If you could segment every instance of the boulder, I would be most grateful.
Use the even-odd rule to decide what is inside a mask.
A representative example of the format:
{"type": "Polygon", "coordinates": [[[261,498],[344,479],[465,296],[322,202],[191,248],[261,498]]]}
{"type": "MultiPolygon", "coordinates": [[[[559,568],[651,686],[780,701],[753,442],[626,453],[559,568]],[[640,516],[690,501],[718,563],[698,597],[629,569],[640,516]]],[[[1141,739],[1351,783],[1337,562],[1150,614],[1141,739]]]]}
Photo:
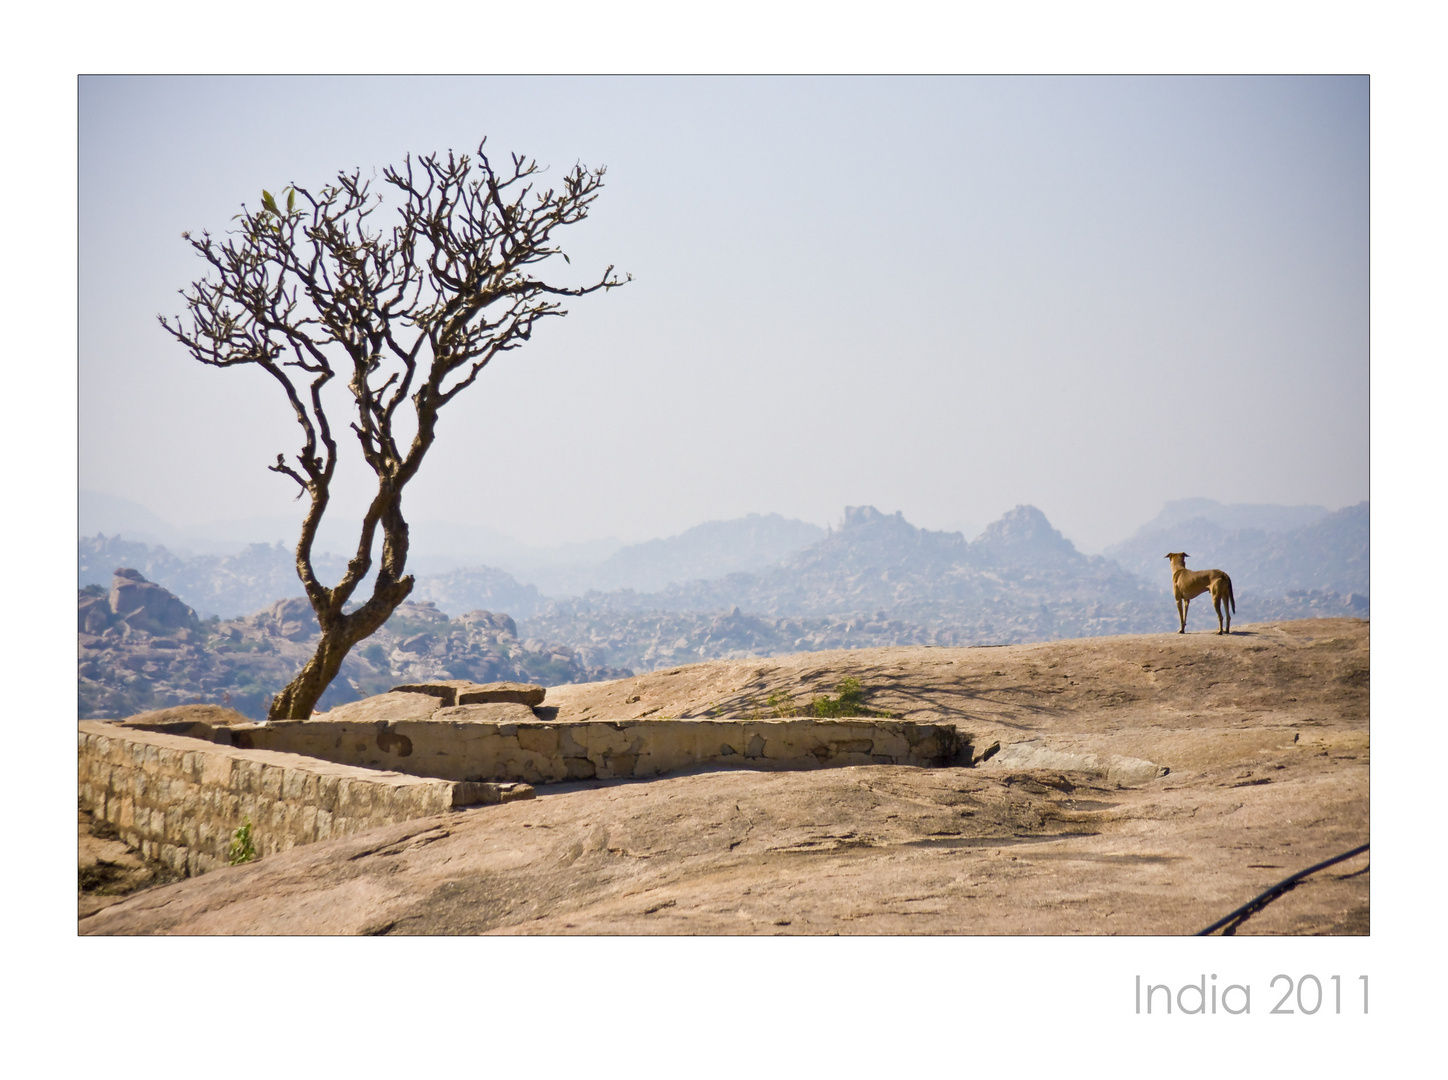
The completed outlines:
{"type": "Polygon", "coordinates": [[[447,623],[448,619],[447,614],[439,610],[433,600],[414,601],[408,600],[399,605],[393,615],[401,621],[429,624],[447,623]]]}
{"type": "Polygon", "coordinates": [[[508,615],[479,609],[467,612],[457,620],[470,629],[478,629],[516,637],[517,629],[515,621],[508,615]]]}
{"type": "Polygon", "coordinates": [[[115,722],[119,726],[203,739],[230,745],[232,741],[231,731],[240,728],[256,728],[256,722],[237,711],[223,706],[205,703],[196,703],[169,707],[140,713],[115,722]]]}
{"type": "Polygon", "coordinates": [[[131,568],[119,568],[115,571],[109,597],[109,606],[114,615],[130,627],[154,633],[196,628],[200,625],[196,612],[162,586],[147,581],[139,571],[131,568]]]}
{"type": "Polygon", "coordinates": [[[78,612],[78,631],[98,636],[115,620],[107,597],[85,596],[80,598],[78,612]]]}
{"type": "Polygon", "coordinates": [[[320,627],[310,603],[306,598],[297,597],[281,600],[250,617],[251,623],[259,628],[267,629],[288,641],[303,641],[320,633],[320,627]]]}
{"type": "Polygon", "coordinates": [[[171,707],[139,713],[115,722],[123,725],[143,728],[152,725],[183,723],[205,723],[214,727],[242,724],[251,725],[254,721],[237,711],[220,705],[200,703],[171,707]]]}
{"type": "Polygon", "coordinates": [[[398,651],[406,654],[421,655],[426,654],[436,640],[433,634],[424,631],[406,638],[397,644],[398,651]]]}

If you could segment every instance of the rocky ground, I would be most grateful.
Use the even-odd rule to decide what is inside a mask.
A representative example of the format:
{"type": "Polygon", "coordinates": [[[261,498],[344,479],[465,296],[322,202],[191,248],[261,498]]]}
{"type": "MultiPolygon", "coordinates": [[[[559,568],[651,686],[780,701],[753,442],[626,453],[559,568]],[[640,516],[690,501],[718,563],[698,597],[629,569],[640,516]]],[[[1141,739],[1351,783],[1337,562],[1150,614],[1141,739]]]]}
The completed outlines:
{"type": "MultiPolygon", "coordinates": [[[[858,767],[801,773],[699,772],[647,781],[546,785],[535,800],[469,810],[314,845],[131,896],[81,920],[81,933],[1010,934],[1187,934],[1204,927],[1294,872],[1369,839],[1368,623],[1340,618],[1238,627],[1231,636],[1152,634],[985,648],[901,647],[698,664],[615,681],[552,688],[547,701],[560,719],[765,714],[804,708],[851,676],[861,682],[869,709],[957,724],[981,749],[999,741],[1001,749],[975,768],[858,767]]],[[[1242,934],[1365,934],[1369,928],[1369,861],[1363,855],[1315,875],[1240,925],[1242,934]]]]}
{"type": "Polygon", "coordinates": [[[179,880],[181,875],[158,863],[144,858],[134,849],[119,839],[114,828],[104,821],[98,821],[88,811],[78,810],[78,909],[82,919],[140,890],[179,880]]]}

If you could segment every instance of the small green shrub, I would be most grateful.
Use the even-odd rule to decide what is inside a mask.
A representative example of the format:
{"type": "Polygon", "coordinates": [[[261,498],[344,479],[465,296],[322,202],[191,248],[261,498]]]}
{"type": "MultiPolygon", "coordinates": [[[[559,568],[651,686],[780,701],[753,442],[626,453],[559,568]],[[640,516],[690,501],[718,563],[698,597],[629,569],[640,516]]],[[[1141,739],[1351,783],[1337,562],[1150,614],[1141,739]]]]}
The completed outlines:
{"type": "Polygon", "coordinates": [[[887,711],[872,711],[864,706],[864,691],[859,681],[852,677],[846,677],[837,684],[836,691],[837,697],[817,696],[810,701],[810,711],[815,717],[826,718],[861,717],[893,718],[893,714],[887,711]]]}
{"type": "Polygon", "coordinates": [[[836,687],[837,697],[817,696],[811,700],[811,711],[816,717],[829,718],[866,715],[862,710],[862,688],[858,680],[847,676],[836,687]]]}
{"type": "Polygon", "coordinates": [[[234,831],[228,853],[228,865],[240,865],[254,860],[257,855],[252,836],[252,824],[249,817],[245,817],[241,827],[234,831]]]}
{"type": "Polygon", "coordinates": [[[775,718],[786,718],[798,716],[798,707],[789,694],[782,691],[775,691],[767,696],[766,703],[773,711],[775,718]]]}

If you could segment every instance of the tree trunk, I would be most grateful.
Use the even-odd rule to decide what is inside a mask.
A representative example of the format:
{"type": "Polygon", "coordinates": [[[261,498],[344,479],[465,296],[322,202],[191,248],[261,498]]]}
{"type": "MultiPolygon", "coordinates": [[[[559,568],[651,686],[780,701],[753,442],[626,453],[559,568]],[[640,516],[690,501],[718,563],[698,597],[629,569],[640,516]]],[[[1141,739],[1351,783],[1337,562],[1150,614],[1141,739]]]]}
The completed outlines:
{"type": "Polygon", "coordinates": [[[313,655],[291,682],[275,696],[268,711],[268,720],[294,719],[303,720],[310,718],[320,698],[337,674],[343,661],[355,642],[345,629],[340,628],[329,633],[324,632],[313,655]]]}
{"type": "MultiPolygon", "coordinates": [[[[352,590],[352,583],[366,574],[369,562],[365,557],[366,546],[349,567],[348,576],[336,590],[327,590],[317,585],[307,590],[321,629],[321,636],[313,655],[293,680],[276,695],[268,710],[268,720],[309,720],[321,696],[337,675],[351,648],[381,627],[411,592],[415,579],[402,575],[407,553],[408,529],[394,493],[380,516],[384,535],[381,564],[371,598],[357,610],[344,614],[340,609],[352,590]]],[[[298,573],[305,585],[310,580],[316,585],[309,558],[314,527],[304,529],[297,556],[298,573]]],[[[370,534],[364,532],[364,540],[370,540],[370,534]]]]}

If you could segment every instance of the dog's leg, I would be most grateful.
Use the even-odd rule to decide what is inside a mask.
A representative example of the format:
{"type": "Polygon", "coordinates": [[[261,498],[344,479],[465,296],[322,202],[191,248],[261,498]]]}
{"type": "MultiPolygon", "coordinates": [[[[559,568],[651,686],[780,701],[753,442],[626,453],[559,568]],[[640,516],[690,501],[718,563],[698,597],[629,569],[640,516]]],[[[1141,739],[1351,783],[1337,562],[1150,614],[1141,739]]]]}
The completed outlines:
{"type": "Polygon", "coordinates": [[[1223,625],[1223,606],[1221,597],[1213,593],[1213,606],[1218,618],[1219,626],[1218,634],[1221,635],[1225,633],[1223,625]]]}
{"type": "Polygon", "coordinates": [[[1189,600],[1184,597],[1177,597],[1177,605],[1180,621],[1180,626],[1179,633],[1184,635],[1187,618],[1187,612],[1189,608],[1189,600]]]}

